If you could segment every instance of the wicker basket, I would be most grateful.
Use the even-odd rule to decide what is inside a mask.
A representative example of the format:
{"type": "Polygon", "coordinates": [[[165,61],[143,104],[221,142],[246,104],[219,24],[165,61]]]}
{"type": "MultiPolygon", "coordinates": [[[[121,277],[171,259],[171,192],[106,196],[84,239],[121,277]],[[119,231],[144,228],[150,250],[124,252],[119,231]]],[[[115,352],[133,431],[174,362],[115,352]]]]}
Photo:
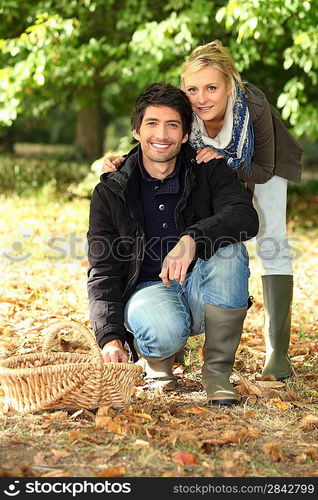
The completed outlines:
{"type": "Polygon", "coordinates": [[[72,321],[64,321],[56,324],[47,330],[43,345],[42,352],[15,356],[0,361],[0,381],[5,393],[5,400],[8,407],[22,414],[51,409],[95,409],[101,406],[111,406],[115,408],[122,408],[129,404],[133,388],[142,371],[141,367],[132,363],[103,363],[100,350],[92,333],[84,326],[72,321]],[[58,333],[65,328],[76,330],[85,338],[90,348],[90,353],[52,352],[51,348],[58,333]]]}

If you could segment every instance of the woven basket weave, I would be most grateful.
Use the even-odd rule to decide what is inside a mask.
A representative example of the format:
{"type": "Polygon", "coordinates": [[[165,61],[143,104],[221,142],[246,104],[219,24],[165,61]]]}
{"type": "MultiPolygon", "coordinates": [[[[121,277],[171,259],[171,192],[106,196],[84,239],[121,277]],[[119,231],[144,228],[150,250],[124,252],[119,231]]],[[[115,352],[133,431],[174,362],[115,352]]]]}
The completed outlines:
{"type": "Polygon", "coordinates": [[[95,409],[101,406],[111,406],[115,408],[122,408],[129,404],[133,388],[142,371],[141,367],[132,363],[103,363],[100,350],[92,333],[84,326],[72,321],[64,321],[56,324],[47,330],[43,345],[42,352],[15,356],[0,361],[0,382],[4,390],[6,403],[10,408],[22,414],[51,409],[95,409]],[[90,349],[89,353],[52,352],[51,348],[58,333],[65,328],[76,330],[85,338],[90,349]]]}

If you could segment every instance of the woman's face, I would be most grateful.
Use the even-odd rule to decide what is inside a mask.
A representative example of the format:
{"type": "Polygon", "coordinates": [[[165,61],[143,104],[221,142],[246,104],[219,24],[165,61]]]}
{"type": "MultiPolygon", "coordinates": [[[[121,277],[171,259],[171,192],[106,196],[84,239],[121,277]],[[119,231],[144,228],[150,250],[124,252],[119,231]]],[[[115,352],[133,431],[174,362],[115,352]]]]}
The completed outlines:
{"type": "Polygon", "coordinates": [[[226,83],[223,73],[215,67],[207,66],[197,71],[184,77],[184,84],[185,92],[190,100],[192,105],[193,112],[205,122],[210,121],[218,121],[223,119],[226,111],[228,97],[231,93],[231,90],[226,83]]]}

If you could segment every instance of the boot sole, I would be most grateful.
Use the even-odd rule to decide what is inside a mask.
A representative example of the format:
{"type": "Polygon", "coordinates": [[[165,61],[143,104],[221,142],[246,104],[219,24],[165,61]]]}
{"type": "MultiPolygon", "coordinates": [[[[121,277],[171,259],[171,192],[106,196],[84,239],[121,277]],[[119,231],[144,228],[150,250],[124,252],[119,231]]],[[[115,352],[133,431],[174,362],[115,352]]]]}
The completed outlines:
{"type": "Polygon", "coordinates": [[[239,404],[239,400],[237,399],[210,399],[207,404],[212,405],[231,406],[233,406],[239,404]]]}
{"type": "Polygon", "coordinates": [[[277,377],[273,374],[264,374],[266,375],[261,374],[261,380],[263,380],[267,378],[268,377],[275,377],[276,381],[284,381],[290,379],[292,376],[292,374],[277,377]]]}
{"type": "Polygon", "coordinates": [[[155,390],[164,391],[174,391],[178,386],[178,382],[173,380],[169,381],[164,381],[156,380],[150,382],[144,386],[142,387],[145,389],[152,390],[157,391],[155,390]]]}

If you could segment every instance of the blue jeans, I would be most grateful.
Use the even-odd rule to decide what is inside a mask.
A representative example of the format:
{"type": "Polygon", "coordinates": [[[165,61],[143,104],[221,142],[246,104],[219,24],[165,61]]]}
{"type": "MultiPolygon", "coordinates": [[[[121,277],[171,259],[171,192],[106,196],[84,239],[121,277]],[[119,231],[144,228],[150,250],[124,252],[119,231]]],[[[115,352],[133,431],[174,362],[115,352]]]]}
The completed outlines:
{"type": "Polygon", "coordinates": [[[143,356],[158,359],[164,359],[173,355],[184,346],[189,336],[204,333],[204,326],[205,304],[210,304],[220,308],[236,309],[246,306],[248,298],[249,259],[245,246],[241,243],[236,243],[219,249],[208,261],[198,259],[192,272],[187,275],[185,283],[181,285],[175,281],[171,281],[171,286],[167,287],[160,281],[143,282],[136,287],[125,308],[125,324],[127,329],[134,334],[137,349],[143,356]]]}

